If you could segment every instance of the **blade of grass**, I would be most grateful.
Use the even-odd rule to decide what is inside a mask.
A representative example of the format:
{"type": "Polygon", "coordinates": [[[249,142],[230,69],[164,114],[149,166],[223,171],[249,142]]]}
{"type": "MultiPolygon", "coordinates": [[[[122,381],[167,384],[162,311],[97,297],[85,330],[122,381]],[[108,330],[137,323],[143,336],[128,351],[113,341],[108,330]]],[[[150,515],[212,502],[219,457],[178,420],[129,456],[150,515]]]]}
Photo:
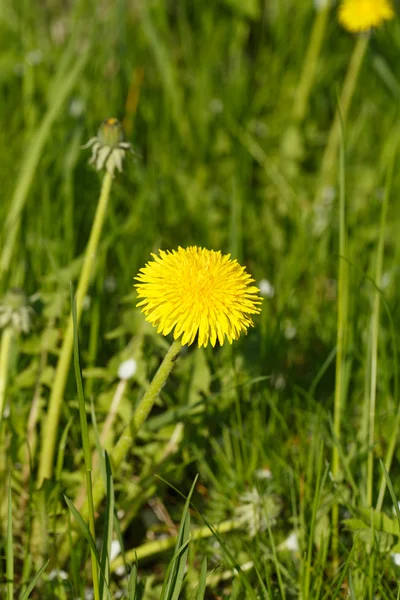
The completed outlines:
{"type": "Polygon", "coordinates": [[[183,581],[187,560],[190,529],[190,521],[189,508],[190,502],[197,480],[198,476],[196,476],[186,500],[182,514],[180,526],[178,533],[174,556],[169,565],[166,578],[162,589],[161,596],[162,600],[178,600],[183,581]]]}
{"type": "Polygon", "coordinates": [[[355,592],[353,580],[352,571],[353,570],[349,569],[349,579],[348,577],[349,585],[349,590],[350,600],[357,600],[357,597],[355,592]]]}
{"type": "Polygon", "coordinates": [[[106,579],[100,581],[100,595],[103,600],[106,598],[106,593],[104,588],[109,586],[110,578],[110,564],[111,546],[113,530],[114,514],[114,492],[110,461],[107,453],[105,453],[106,485],[106,498],[105,515],[104,528],[100,560],[101,568],[105,575],[106,579]]]}
{"type": "Polygon", "coordinates": [[[347,120],[347,118],[363,61],[368,45],[369,39],[369,35],[358,36],[349,64],[341,92],[337,110],[329,132],[328,139],[321,163],[320,178],[320,183],[318,187],[315,202],[317,204],[321,202],[321,197],[327,186],[331,185],[336,178],[336,171],[338,150],[340,143],[342,129],[347,120]]]}
{"type": "MultiPolygon", "coordinates": [[[[72,502],[68,497],[64,495],[64,499],[78,526],[83,536],[87,541],[90,547],[92,555],[96,563],[100,570],[100,573],[104,580],[106,580],[105,573],[101,570],[101,566],[100,559],[96,546],[95,541],[92,535],[88,526],[72,502]]],[[[107,596],[109,600],[112,600],[110,592],[109,593],[107,585],[105,588],[108,592],[107,596]]]]}
{"type": "Polygon", "coordinates": [[[399,530],[400,528],[400,510],[399,503],[396,496],[391,480],[388,473],[382,460],[380,458],[380,464],[383,474],[385,478],[388,489],[391,496],[394,507],[396,514],[397,519],[399,526],[399,530]]]}
{"type": "MultiPolygon", "coordinates": [[[[381,251],[383,255],[384,233],[386,218],[387,207],[392,187],[394,168],[397,149],[397,144],[388,166],[385,188],[385,195],[383,205],[386,205],[384,215],[384,206],[382,206],[381,219],[378,247],[381,243],[382,248],[381,251]]],[[[392,341],[393,355],[394,387],[394,401],[397,405],[398,399],[398,374],[397,351],[397,335],[394,326],[392,315],[383,297],[384,305],[389,318],[391,337],[392,341]]],[[[400,425],[400,403],[397,408],[397,412],[389,442],[385,460],[385,467],[388,472],[390,469],[400,425]]],[[[386,478],[382,476],[376,508],[379,512],[382,507],[386,484],[386,478]]],[[[380,286],[381,280],[376,275],[376,286],[380,286]]],[[[381,294],[381,290],[377,289],[375,294],[381,294]]],[[[377,264],[379,259],[379,253],[377,249],[377,264]]]]}
{"type": "Polygon", "coordinates": [[[20,596],[20,600],[26,600],[28,599],[36,584],[39,580],[42,574],[50,563],[50,559],[48,559],[39,570],[35,575],[31,582],[29,583],[27,587],[20,596]]]}
{"type": "Polygon", "coordinates": [[[311,92],[315,73],[318,63],[318,58],[320,53],[326,27],[331,6],[330,8],[329,2],[326,6],[317,11],[314,21],[305,58],[303,64],[300,80],[296,88],[296,93],[293,105],[293,120],[298,123],[302,122],[306,116],[309,97],[311,92]]]}
{"type": "Polygon", "coordinates": [[[138,600],[138,568],[136,562],[133,566],[129,576],[128,587],[128,599],[126,600],[138,600]]]}
{"type": "Polygon", "coordinates": [[[344,565],[342,568],[340,576],[335,590],[332,596],[332,589],[325,595],[323,600],[335,600],[338,596],[342,589],[342,585],[345,578],[350,568],[351,562],[355,553],[358,538],[356,538],[350,552],[344,565]]]}
{"type": "MultiPolygon", "coordinates": [[[[381,295],[377,289],[374,294],[374,300],[371,321],[371,341],[369,405],[368,459],[367,472],[367,494],[366,499],[368,507],[372,506],[373,498],[373,478],[375,427],[376,396],[377,384],[378,354],[379,319],[380,319],[380,301],[381,295]]],[[[376,261],[375,282],[378,287],[382,279],[382,275],[384,254],[384,242],[390,191],[390,184],[393,172],[394,156],[391,166],[388,171],[384,197],[381,210],[380,228],[376,256],[376,261]]]]}
{"type": "Polygon", "coordinates": [[[321,492],[325,484],[325,482],[329,469],[329,465],[327,465],[323,474],[322,475],[323,457],[323,446],[321,443],[319,451],[317,474],[317,478],[313,500],[311,521],[308,536],[308,542],[307,551],[304,568],[305,569],[303,587],[303,596],[304,600],[308,600],[310,597],[311,575],[312,569],[312,555],[314,540],[315,529],[317,520],[317,513],[320,502],[321,492]]]}
{"type": "MultiPolygon", "coordinates": [[[[341,137],[340,154],[340,168],[339,185],[340,189],[339,204],[339,245],[338,268],[338,295],[336,361],[333,425],[334,435],[337,442],[333,445],[332,462],[332,477],[336,482],[340,473],[340,457],[338,449],[341,442],[341,421],[345,401],[346,377],[346,356],[348,317],[348,276],[349,272],[347,258],[347,250],[348,246],[347,239],[346,212],[345,179],[345,148],[344,123],[341,119],[341,107],[339,103],[337,111],[338,124],[340,128],[341,137]]],[[[332,509],[332,543],[333,559],[337,564],[337,558],[339,534],[339,508],[336,502],[332,509]]]]}
{"type": "Polygon", "coordinates": [[[12,524],[12,502],[11,479],[11,474],[9,471],[8,484],[8,494],[7,517],[6,544],[6,578],[7,600],[14,600],[14,558],[13,547],[12,524]]]}
{"type": "Polygon", "coordinates": [[[204,600],[205,592],[206,588],[207,570],[207,560],[205,556],[202,562],[202,563],[199,581],[199,584],[196,596],[196,600],[204,600]]]}
{"type": "MultiPolygon", "coordinates": [[[[74,363],[78,397],[79,413],[82,443],[85,466],[87,492],[89,515],[89,527],[91,535],[95,540],[95,524],[93,500],[91,473],[92,468],[91,463],[91,456],[90,445],[85,402],[82,377],[79,350],[78,322],[76,304],[72,282],[70,286],[74,344],[74,363]]],[[[91,559],[93,582],[94,600],[100,600],[100,595],[98,571],[96,554],[92,553],[91,559]]]]}

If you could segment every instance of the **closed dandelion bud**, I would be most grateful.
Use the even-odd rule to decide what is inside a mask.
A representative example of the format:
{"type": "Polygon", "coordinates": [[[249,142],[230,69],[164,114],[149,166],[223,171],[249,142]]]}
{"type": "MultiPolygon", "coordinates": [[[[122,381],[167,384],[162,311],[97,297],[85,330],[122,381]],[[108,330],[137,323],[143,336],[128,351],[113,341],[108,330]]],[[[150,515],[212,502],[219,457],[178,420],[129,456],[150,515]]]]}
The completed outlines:
{"type": "Polygon", "coordinates": [[[116,167],[121,173],[123,160],[127,152],[133,153],[133,149],[130,143],[124,141],[124,135],[121,123],[115,118],[108,118],[102,122],[96,137],[91,138],[83,148],[92,148],[92,154],[89,163],[94,165],[97,171],[101,171],[104,167],[112,176],[116,167]]]}

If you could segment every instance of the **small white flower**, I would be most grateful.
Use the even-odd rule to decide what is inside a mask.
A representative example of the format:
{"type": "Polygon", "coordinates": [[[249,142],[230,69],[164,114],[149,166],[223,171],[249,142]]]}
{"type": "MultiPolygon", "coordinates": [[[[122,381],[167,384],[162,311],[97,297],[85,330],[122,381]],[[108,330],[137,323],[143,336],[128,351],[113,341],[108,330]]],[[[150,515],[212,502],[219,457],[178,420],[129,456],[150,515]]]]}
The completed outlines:
{"type": "Polygon", "coordinates": [[[297,333],[297,329],[294,324],[290,320],[286,320],[283,324],[283,329],[284,337],[288,340],[293,340],[297,333]]]}
{"type": "Polygon", "coordinates": [[[283,375],[279,373],[278,373],[271,375],[271,383],[274,388],[278,391],[283,391],[286,387],[286,381],[283,375]]]}
{"type": "Polygon", "coordinates": [[[121,550],[121,546],[118,540],[112,540],[111,545],[110,557],[110,561],[112,561],[120,554],[121,550]]]}
{"type": "Polygon", "coordinates": [[[137,362],[133,359],[129,359],[121,363],[118,369],[118,377],[122,380],[128,380],[133,377],[136,372],[137,368],[137,362]]]}
{"type": "Polygon", "coordinates": [[[117,286],[117,281],[115,277],[111,275],[104,278],[104,287],[105,291],[109,293],[112,293],[116,290],[117,286]]]}
{"type": "Polygon", "coordinates": [[[296,532],[292,532],[284,542],[286,549],[292,552],[298,552],[299,550],[299,544],[298,537],[296,532]]]}
{"type": "Polygon", "coordinates": [[[400,553],[392,553],[391,556],[396,566],[400,566],[400,553]]]}
{"type": "Polygon", "coordinates": [[[264,468],[256,470],[255,473],[256,478],[259,480],[269,480],[273,478],[271,470],[267,467],[264,467],[264,468]]]}
{"type": "Polygon", "coordinates": [[[81,117],[85,111],[85,103],[81,98],[77,97],[71,99],[71,101],[69,105],[69,113],[71,117],[77,118],[81,117]]]}
{"type": "Polygon", "coordinates": [[[258,286],[260,290],[260,294],[265,297],[268,298],[273,298],[275,295],[275,289],[273,285],[266,279],[261,279],[258,284],[258,286]]]}
{"type": "Polygon", "coordinates": [[[49,580],[52,581],[56,579],[60,579],[60,580],[64,581],[68,579],[68,574],[66,571],[57,569],[55,569],[51,571],[48,576],[49,580]]]}

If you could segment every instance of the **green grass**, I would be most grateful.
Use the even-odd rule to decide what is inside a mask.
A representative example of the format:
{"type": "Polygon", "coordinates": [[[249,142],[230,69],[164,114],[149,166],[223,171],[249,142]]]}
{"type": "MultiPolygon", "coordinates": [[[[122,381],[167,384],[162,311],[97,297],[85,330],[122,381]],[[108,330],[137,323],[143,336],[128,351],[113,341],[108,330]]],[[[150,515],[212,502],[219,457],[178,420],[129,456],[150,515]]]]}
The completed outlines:
{"type": "Polygon", "coordinates": [[[334,8],[319,21],[311,0],[245,0],[128,2],[119,0],[34,3],[6,0],[0,3],[0,304],[19,318],[9,325],[0,311],[0,585],[0,599],[83,600],[94,587],[96,599],[327,599],[337,598],[394,600],[400,597],[399,572],[392,555],[400,553],[397,499],[400,495],[398,436],[400,417],[398,370],[400,242],[399,173],[400,29],[398,17],[373,33],[367,45],[344,124],[342,166],[337,147],[328,174],[321,172],[339,97],[357,41],[338,25],[334,8]],[[132,279],[158,248],[197,245],[233,254],[258,281],[267,279],[274,289],[249,333],[231,346],[183,349],[147,420],[138,432],[130,430],[136,406],[147,390],[172,341],[157,334],[137,308],[132,279]],[[77,289],[103,179],[88,163],[90,151],[81,149],[105,117],[119,117],[136,152],[114,179],[79,325],[75,324],[75,371],[71,362],[62,399],[52,476],[41,484],[39,460],[51,425],[46,418],[58,361],[71,317],[70,281],[77,289]],[[119,365],[130,358],[137,362],[137,371],[129,381],[118,378],[119,365]],[[118,558],[109,554],[119,544],[118,558]]]}

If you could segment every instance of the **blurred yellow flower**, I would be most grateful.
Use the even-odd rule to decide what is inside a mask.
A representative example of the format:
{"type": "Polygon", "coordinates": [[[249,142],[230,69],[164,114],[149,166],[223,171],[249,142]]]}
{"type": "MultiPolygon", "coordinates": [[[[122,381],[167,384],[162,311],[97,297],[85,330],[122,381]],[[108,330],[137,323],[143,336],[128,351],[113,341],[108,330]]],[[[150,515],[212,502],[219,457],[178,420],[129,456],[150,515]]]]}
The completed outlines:
{"type": "Polygon", "coordinates": [[[372,28],[380,26],[385,20],[389,20],[394,18],[395,14],[390,0],[343,0],[339,8],[338,19],[344,28],[351,32],[360,32],[367,31],[372,28]]]}
{"type": "Polygon", "coordinates": [[[258,295],[259,289],[251,284],[254,280],[236,260],[231,260],[229,255],[222,255],[220,251],[209,250],[193,246],[185,249],[181,248],[166,252],[159,249],[159,255],[152,254],[154,260],[146,264],[135,278],[139,283],[135,284],[139,298],[144,298],[138,304],[149,322],[158,327],[158,332],[167,335],[174,329],[174,338],[178,339],[182,335],[181,343],[191,345],[198,333],[198,346],[206,347],[209,341],[214,347],[217,339],[222,346],[226,337],[230,343],[235,340],[253,324],[250,315],[260,313],[262,300],[258,295]]]}

